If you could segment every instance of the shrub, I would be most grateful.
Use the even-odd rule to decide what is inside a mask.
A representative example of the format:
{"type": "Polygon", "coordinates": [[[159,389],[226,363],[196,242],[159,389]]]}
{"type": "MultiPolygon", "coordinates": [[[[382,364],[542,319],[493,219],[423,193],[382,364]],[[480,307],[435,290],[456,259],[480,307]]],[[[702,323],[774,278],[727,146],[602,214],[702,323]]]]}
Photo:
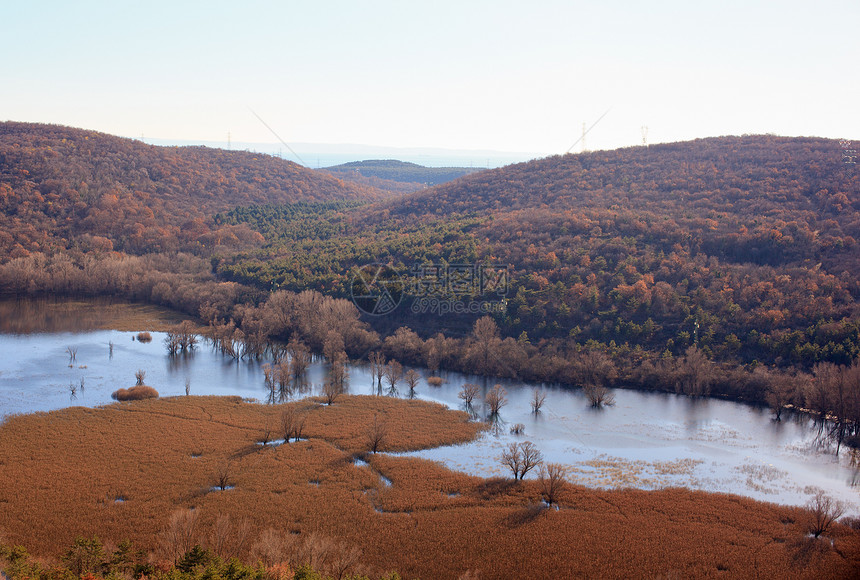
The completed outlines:
{"type": "Polygon", "coordinates": [[[438,387],[440,386],[444,383],[444,379],[440,377],[436,376],[432,376],[426,379],[429,386],[438,387]]]}
{"type": "Polygon", "coordinates": [[[111,398],[118,401],[125,401],[140,400],[154,398],[158,398],[159,396],[158,392],[152,387],[144,385],[137,385],[128,389],[122,388],[112,393],[111,398]]]}
{"type": "Polygon", "coordinates": [[[150,342],[152,341],[152,337],[150,333],[145,331],[143,332],[139,332],[137,335],[137,341],[145,343],[150,342]]]}

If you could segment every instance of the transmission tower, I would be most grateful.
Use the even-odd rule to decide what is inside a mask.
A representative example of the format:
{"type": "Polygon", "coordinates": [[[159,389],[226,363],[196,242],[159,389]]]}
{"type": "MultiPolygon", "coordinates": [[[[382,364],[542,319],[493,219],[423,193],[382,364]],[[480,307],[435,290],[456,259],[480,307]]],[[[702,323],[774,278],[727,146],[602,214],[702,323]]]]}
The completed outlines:
{"type": "Polygon", "coordinates": [[[230,150],[231,150],[231,134],[232,133],[228,132],[227,139],[227,149],[230,150]]]}
{"type": "Polygon", "coordinates": [[[587,151],[586,144],[586,124],[584,121],[582,124],[582,133],[581,140],[582,148],[582,152],[586,152],[587,151]]]}
{"type": "Polygon", "coordinates": [[[647,147],[648,145],[647,141],[648,131],[648,126],[642,126],[641,129],[642,138],[642,142],[643,146],[647,147]]]}

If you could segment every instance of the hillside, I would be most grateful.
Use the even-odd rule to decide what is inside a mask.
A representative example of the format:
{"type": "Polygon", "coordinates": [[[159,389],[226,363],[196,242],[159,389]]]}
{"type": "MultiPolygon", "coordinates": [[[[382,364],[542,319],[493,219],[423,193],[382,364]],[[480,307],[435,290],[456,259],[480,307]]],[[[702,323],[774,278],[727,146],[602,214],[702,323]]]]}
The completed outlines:
{"type": "MultiPolygon", "coordinates": [[[[267,248],[222,265],[222,274],[237,281],[312,286],[348,296],[351,267],[371,262],[390,263],[404,273],[415,263],[481,263],[510,268],[507,313],[495,316],[506,336],[566,339],[679,354],[694,343],[716,359],[811,365],[819,361],[850,362],[860,352],[860,250],[860,179],[855,166],[843,164],[838,142],[821,139],[753,136],[704,139],[691,142],[553,157],[482,172],[405,197],[328,215],[319,222],[303,220],[301,236],[291,236],[286,228],[267,234],[267,248]],[[334,236],[328,226],[342,224],[334,236]]],[[[460,326],[459,317],[412,316],[401,308],[400,321],[418,330],[460,326]]],[[[229,219],[261,229],[268,218],[239,213],[229,219]]]]}
{"type": "Polygon", "coordinates": [[[429,167],[395,159],[375,159],[366,161],[355,161],[321,169],[345,180],[350,180],[362,178],[372,178],[406,184],[411,184],[414,190],[441,184],[484,170],[476,167],[429,167]]]}
{"type": "Polygon", "coordinates": [[[197,147],[156,147],[132,140],[86,130],[50,125],[8,122],[0,124],[0,255],[6,258],[26,255],[30,252],[81,247],[85,249],[116,249],[134,253],[188,249],[198,251],[219,246],[243,246],[260,242],[259,237],[245,228],[222,228],[210,221],[211,214],[239,205],[278,204],[304,201],[365,200],[379,197],[379,191],[338,179],[268,155],[197,147]]]}

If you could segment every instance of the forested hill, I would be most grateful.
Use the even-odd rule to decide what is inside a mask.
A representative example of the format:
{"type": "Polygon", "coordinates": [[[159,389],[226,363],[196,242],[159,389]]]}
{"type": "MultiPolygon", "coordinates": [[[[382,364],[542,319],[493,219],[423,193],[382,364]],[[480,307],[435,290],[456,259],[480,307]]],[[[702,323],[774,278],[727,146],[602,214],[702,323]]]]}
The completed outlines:
{"type": "Polygon", "coordinates": [[[216,226],[206,220],[211,214],[240,205],[367,199],[379,197],[380,191],[336,178],[269,155],[198,147],[160,147],[101,133],[62,126],[9,122],[0,123],[0,254],[13,257],[52,248],[66,248],[75,242],[136,252],[166,250],[241,240],[242,231],[216,233],[216,226]]]}
{"type": "Polygon", "coordinates": [[[406,224],[449,218],[483,217],[483,226],[472,231],[481,259],[512,266],[515,296],[504,322],[511,334],[524,330],[540,335],[571,333],[579,338],[656,345],[666,340],[673,350],[695,341],[725,355],[741,351],[805,363],[824,359],[846,361],[858,354],[860,317],[860,168],[844,162],[838,140],[749,136],[700,139],[689,142],[553,157],[486,171],[378,206],[366,220],[394,220],[406,224]]]}
{"type": "MultiPolygon", "coordinates": [[[[430,189],[317,218],[302,212],[301,237],[290,234],[289,224],[281,224],[274,235],[268,222],[284,216],[274,210],[264,217],[243,213],[224,218],[263,231],[269,243],[264,253],[245,255],[222,263],[220,272],[231,279],[264,287],[315,288],[348,296],[351,266],[383,261],[404,271],[416,263],[481,264],[510,268],[506,313],[494,316],[505,335],[533,340],[558,339],[584,344],[594,340],[607,346],[678,355],[694,344],[716,359],[811,365],[820,361],[849,362],[860,353],[860,177],[856,166],[844,163],[838,140],[752,136],[701,139],[689,142],[553,157],[476,173],[430,189]],[[336,240],[330,233],[332,223],[339,224],[336,240]]],[[[456,317],[413,317],[406,312],[402,322],[418,330],[433,321],[454,326],[456,317]]]]}
{"type": "Polygon", "coordinates": [[[860,225],[860,173],[857,166],[843,163],[841,147],[836,140],[752,136],[700,139],[696,141],[547,158],[484,172],[385,204],[384,211],[401,216],[442,215],[470,213],[510,217],[511,225],[550,221],[555,229],[544,230],[545,235],[634,236],[689,246],[694,254],[700,252],[733,261],[775,265],[798,261],[823,261],[827,267],[858,273],[860,225]]]}
{"type": "Polygon", "coordinates": [[[355,181],[359,183],[365,183],[393,191],[409,192],[430,187],[451,181],[463,176],[482,171],[482,168],[462,167],[427,167],[413,163],[396,160],[368,160],[354,162],[328,167],[321,170],[346,180],[355,181]]]}

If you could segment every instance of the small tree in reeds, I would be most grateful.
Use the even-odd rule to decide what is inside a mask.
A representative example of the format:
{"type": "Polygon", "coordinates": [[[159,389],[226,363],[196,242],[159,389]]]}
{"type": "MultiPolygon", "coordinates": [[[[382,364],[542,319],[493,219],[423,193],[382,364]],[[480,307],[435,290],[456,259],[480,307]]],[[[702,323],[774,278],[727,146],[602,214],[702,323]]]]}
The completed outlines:
{"type": "Polygon", "coordinates": [[[376,453],[384,447],[387,436],[387,426],[384,421],[380,420],[378,414],[374,414],[373,422],[369,427],[366,434],[368,446],[368,450],[373,453],[376,453]]]}
{"type": "Polygon", "coordinates": [[[502,407],[506,405],[508,401],[506,390],[497,383],[487,394],[485,397],[485,403],[489,412],[489,416],[492,418],[497,417],[502,407]]]}
{"type": "Polygon", "coordinates": [[[327,380],[323,385],[322,392],[322,396],[324,401],[327,406],[330,406],[334,404],[342,391],[340,387],[331,380],[327,380]]]}
{"type": "Polygon", "coordinates": [[[811,520],[808,526],[808,531],[813,537],[817,538],[821,535],[827,533],[832,526],[846,511],[846,505],[842,502],[831,497],[820,490],[811,498],[806,507],[811,512],[811,520]]]}
{"type": "Polygon", "coordinates": [[[540,489],[544,500],[549,507],[558,503],[559,497],[566,486],[567,468],[561,464],[555,463],[549,463],[541,466],[539,477],[540,489]]]}
{"type": "Polygon", "coordinates": [[[281,418],[281,427],[284,441],[288,443],[291,437],[297,441],[301,438],[306,418],[304,414],[297,413],[294,408],[291,407],[283,411],[281,418]]]}
{"type": "Polygon", "coordinates": [[[542,454],[534,444],[530,441],[526,441],[521,443],[511,443],[506,450],[502,453],[501,462],[510,469],[515,480],[522,480],[527,473],[542,463],[542,454]]]}
{"type": "Polygon", "coordinates": [[[215,486],[220,490],[226,490],[230,485],[231,479],[232,477],[230,461],[224,461],[216,467],[215,476],[216,483],[215,486]]]}
{"type": "Polygon", "coordinates": [[[536,414],[540,412],[540,410],[544,403],[546,399],[546,394],[538,389],[534,389],[532,396],[531,404],[532,412],[536,414]]]}
{"type": "Polygon", "coordinates": [[[272,440],[272,430],[271,425],[268,419],[267,419],[263,428],[261,432],[260,438],[258,440],[264,447],[268,445],[272,440]]]}

